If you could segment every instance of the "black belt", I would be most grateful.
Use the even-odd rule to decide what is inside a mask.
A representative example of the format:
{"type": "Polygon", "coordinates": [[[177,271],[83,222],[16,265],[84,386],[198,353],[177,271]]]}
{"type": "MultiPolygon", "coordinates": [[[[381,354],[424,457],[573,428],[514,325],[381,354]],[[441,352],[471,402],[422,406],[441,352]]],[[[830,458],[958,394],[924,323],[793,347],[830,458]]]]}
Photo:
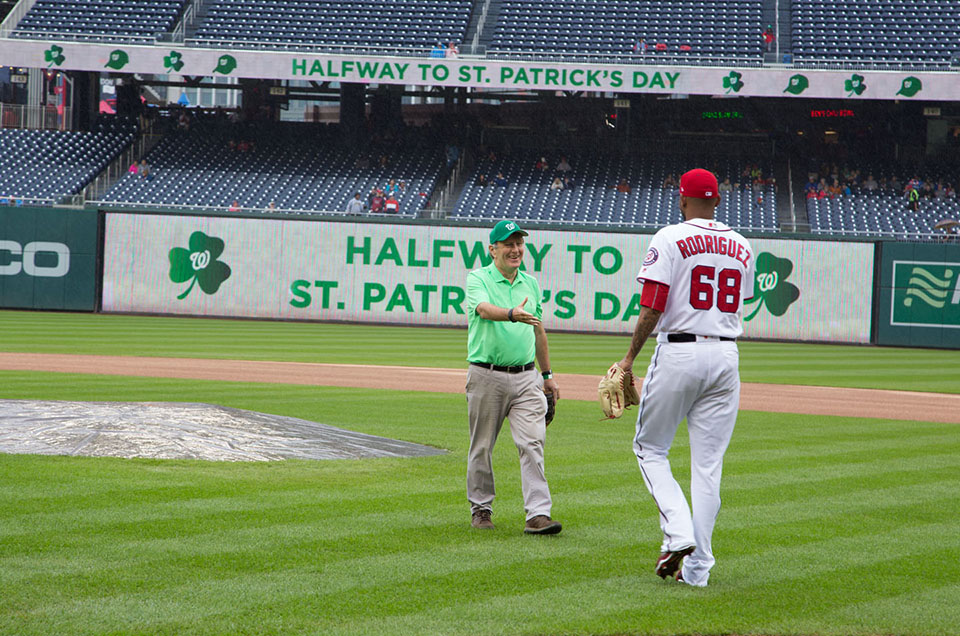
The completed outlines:
{"type": "MultiPolygon", "coordinates": [[[[671,333],[666,336],[669,343],[681,343],[696,342],[697,336],[693,334],[681,333],[671,333]]],[[[724,337],[719,337],[719,341],[736,341],[736,338],[724,337]]]]}
{"type": "Polygon", "coordinates": [[[535,363],[532,361],[526,365],[514,366],[502,366],[479,362],[470,362],[470,364],[486,369],[490,369],[494,371],[510,373],[519,373],[531,370],[535,368],[535,363]]]}

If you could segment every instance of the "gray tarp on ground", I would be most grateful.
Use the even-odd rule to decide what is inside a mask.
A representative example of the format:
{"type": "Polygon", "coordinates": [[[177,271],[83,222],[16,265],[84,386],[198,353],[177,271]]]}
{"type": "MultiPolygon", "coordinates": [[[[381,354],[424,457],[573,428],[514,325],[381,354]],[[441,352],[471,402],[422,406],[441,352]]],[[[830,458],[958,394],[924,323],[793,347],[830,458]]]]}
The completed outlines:
{"type": "Polygon", "coordinates": [[[406,457],[445,454],[442,449],[353,432],[305,420],[207,404],[148,402],[140,403],[0,400],[0,453],[102,456],[129,458],[196,459],[223,461],[259,461],[289,459],[350,459],[376,457],[406,457]]]}

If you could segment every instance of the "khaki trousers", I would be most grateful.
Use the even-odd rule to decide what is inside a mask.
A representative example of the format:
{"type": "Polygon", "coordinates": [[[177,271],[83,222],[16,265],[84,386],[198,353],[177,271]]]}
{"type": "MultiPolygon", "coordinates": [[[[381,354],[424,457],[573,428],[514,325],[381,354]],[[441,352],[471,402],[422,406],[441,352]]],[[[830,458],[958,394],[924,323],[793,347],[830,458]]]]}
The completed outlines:
{"type": "Polygon", "coordinates": [[[509,419],[512,435],[519,454],[524,505],[527,519],[540,515],[550,516],[552,502],[544,471],[544,455],[546,400],[542,390],[543,381],[536,369],[514,374],[469,365],[467,375],[466,392],[468,408],[470,443],[467,472],[467,494],[472,513],[482,509],[491,510],[495,495],[494,478],[492,467],[492,451],[504,420],[509,419]]]}

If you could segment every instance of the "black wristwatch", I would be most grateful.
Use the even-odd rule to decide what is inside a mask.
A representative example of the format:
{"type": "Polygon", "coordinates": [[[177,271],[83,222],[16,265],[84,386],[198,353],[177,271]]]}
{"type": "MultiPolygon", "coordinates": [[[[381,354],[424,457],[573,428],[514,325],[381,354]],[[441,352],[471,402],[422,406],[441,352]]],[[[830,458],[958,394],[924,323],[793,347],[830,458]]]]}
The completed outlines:
{"type": "Polygon", "coordinates": [[[552,370],[547,370],[542,372],[541,374],[544,380],[551,379],[553,378],[553,375],[552,370]]]}

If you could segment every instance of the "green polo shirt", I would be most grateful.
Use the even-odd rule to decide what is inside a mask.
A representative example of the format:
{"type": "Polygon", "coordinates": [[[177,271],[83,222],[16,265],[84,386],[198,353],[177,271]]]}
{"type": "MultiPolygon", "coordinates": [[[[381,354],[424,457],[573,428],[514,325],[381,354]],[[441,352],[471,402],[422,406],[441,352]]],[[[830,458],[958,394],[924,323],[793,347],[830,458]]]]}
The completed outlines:
{"type": "Polygon", "coordinates": [[[492,262],[483,268],[469,272],[467,279],[468,349],[467,361],[480,362],[504,366],[523,365],[535,360],[535,335],[533,326],[519,322],[493,321],[481,318],[476,312],[477,306],[483,302],[505,308],[516,307],[527,297],[524,309],[540,319],[542,315],[541,290],[536,280],[519,270],[512,284],[502,275],[492,262]]]}

